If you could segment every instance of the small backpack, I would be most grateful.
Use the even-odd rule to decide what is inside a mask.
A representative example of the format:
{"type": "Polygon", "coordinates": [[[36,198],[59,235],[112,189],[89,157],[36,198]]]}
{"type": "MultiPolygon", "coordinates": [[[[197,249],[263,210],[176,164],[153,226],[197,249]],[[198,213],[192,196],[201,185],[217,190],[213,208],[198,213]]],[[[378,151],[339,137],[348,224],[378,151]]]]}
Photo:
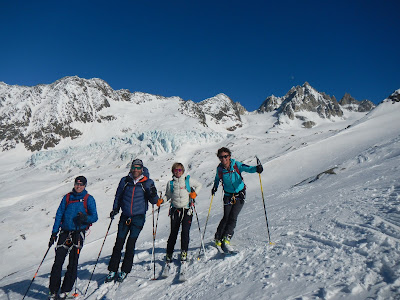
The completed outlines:
{"type": "MultiPolygon", "coordinates": [[[[189,193],[191,192],[191,188],[189,183],[190,175],[189,175],[185,177],[185,182],[186,188],[189,193]]],[[[171,180],[170,183],[170,190],[172,194],[174,189],[173,184],[173,180],[171,180]]]]}
{"type": "MultiPolygon", "coordinates": [[[[84,199],[70,200],[70,197],[71,193],[67,193],[66,196],[66,205],[65,207],[66,209],[68,205],[72,203],[83,202],[84,207],[86,212],[86,214],[88,214],[87,201],[90,195],[88,193],[82,198],[84,199]]],[[[85,230],[88,230],[91,225],[92,227],[92,223],[90,223],[85,230]]]]}

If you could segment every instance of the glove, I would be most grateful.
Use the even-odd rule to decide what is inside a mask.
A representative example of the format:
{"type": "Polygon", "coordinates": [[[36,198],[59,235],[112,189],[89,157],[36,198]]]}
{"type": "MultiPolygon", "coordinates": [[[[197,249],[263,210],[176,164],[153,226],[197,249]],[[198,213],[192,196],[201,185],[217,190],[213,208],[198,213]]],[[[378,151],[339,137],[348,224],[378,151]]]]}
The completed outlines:
{"type": "Polygon", "coordinates": [[[189,193],[189,197],[194,200],[197,196],[196,192],[194,191],[193,191],[189,193]]]}
{"type": "Polygon", "coordinates": [[[156,207],[160,207],[160,205],[164,202],[162,198],[159,198],[156,205],[158,206],[156,207]]]}
{"type": "Polygon", "coordinates": [[[87,219],[87,215],[81,212],[80,211],[77,215],[77,222],[80,224],[86,223],[87,219]]]}
{"type": "Polygon", "coordinates": [[[110,213],[110,218],[113,219],[114,219],[114,216],[118,214],[118,211],[114,210],[113,209],[110,213]]]}
{"type": "Polygon", "coordinates": [[[57,239],[57,233],[55,232],[54,231],[51,235],[48,246],[49,248],[54,244],[57,239]]]}
{"type": "Polygon", "coordinates": [[[217,190],[217,187],[213,186],[211,193],[213,196],[214,196],[217,190]]]}
{"type": "Polygon", "coordinates": [[[263,166],[261,165],[257,165],[256,169],[257,167],[257,173],[262,173],[263,171],[263,166]]]}

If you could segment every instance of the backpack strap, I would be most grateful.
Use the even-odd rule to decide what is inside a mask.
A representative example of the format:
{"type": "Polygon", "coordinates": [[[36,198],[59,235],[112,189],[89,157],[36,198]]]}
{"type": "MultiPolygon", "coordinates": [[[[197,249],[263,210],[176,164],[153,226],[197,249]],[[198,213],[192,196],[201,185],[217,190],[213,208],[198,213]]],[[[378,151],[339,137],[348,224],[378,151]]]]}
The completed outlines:
{"type": "Polygon", "coordinates": [[[88,193],[84,196],[83,201],[81,201],[82,199],[74,201],[70,201],[70,197],[71,193],[67,193],[66,196],[66,204],[65,208],[71,203],[79,202],[83,202],[84,207],[87,214],[88,214],[88,212],[87,201],[90,195],[88,193]]]}
{"type": "Polygon", "coordinates": [[[185,179],[185,183],[187,191],[190,193],[191,191],[190,182],[189,184],[190,175],[188,175],[185,179]]]}
{"type": "MultiPolygon", "coordinates": [[[[220,179],[222,182],[223,172],[222,164],[219,164],[217,168],[219,180],[220,179]]],[[[243,178],[239,169],[235,161],[235,164],[233,166],[234,170],[239,174],[243,182],[243,178]]]]}
{"type": "MultiPolygon", "coordinates": [[[[185,177],[185,185],[188,192],[190,193],[191,191],[190,182],[189,184],[190,175],[189,175],[185,177]]],[[[170,183],[170,190],[172,194],[174,189],[173,184],[173,180],[171,180],[170,183]]]]}

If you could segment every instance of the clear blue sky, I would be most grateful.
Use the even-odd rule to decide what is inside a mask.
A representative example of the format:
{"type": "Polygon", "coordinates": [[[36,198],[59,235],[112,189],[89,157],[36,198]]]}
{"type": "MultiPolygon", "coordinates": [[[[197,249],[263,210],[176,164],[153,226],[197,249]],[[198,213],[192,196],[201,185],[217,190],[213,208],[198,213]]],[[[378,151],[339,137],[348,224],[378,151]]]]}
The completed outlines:
{"type": "Polygon", "coordinates": [[[296,1],[176,0],[104,1],[100,0],[38,1],[12,1],[0,0],[0,80],[8,84],[28,85],[49,84],[63,77],[76,75],[83,78],[101,78],[110,84],[113,89],[127,89],[165,96],[179,96],[186,100],[200,101],[223,92],[249,110],[256,110],[269,95],[283,96],[292,86],[301,85],[306,81],[319,91],[335,96],[339,102],[346,91],[358,100],[368,99],[378,103],[400,87],[400,1],[352,1],[314,1],[300,0],[296,1]]]}

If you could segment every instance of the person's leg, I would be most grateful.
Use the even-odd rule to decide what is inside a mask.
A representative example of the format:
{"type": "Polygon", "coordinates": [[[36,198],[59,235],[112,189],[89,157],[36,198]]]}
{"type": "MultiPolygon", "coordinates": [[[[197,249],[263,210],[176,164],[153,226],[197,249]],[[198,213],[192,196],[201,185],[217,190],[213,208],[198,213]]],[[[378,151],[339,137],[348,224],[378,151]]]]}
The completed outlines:
{"type": "Polygon", "coordinates": [[[232,207],[232,204],[229,204],[230,202],[231,197],[229,196],[224,196],[224,213],[223,217],[220,222],[217,228],[217,230],[215,234],[215,239],[217,240],[221,240],[223,237],[225,233],[226,227],[228,222],[232,207]]]}
{"type": "Polygon", "coordinates": [[[166,252],[167,256],[172,257],[176,242],[180,226],[181,220],[182,215],[181,210],[173,209],[171,209],[171,230],[167,243],[167,247],[166,252]]]}
{"type": "Polygon", "coordinates": [[[66,256],[68,252],[68,248],[61,246],[66,243],[65,242],[68,237],[68,233],[64,232],[61,232],[59,236],[58,242],[56,248],[56,253],[54,263],[52,267],[50,278],[49,286],[49,290],[51,294],[56,294],[58,291],[60,287],[61,283],[61,277],[62,267],[66,256]]]}
{"type": "Polygon", "coordinates": [[[235,227],[236,227],[238,216],[244,205],[244,199],[238,198],[237,197],[235,204],[231,205],[231,209],[228,218],[222,237],[229,237],[229,239],[233,236],[235,227]]]}
{"type": "Polygon", "coordinates": [[[61,292],[70,292],[72,289],[74,284],[77,277],[77,272],[79,256],[81,249],[78,247],[83,247],[84,237],[80,232],[76,232],[78,233],[74,233],[73,237],[74,245],[77,245],[71,248],[69,255],[69,262],[66,273],[65,272],[63,283],[61,287],[61,292]]]}
{"type": "Polygon", "coordinates": [[[118,226],[118,231],[116,240],[111,257],[108,267],[109,272],[116,272],[118,271],[121,258],[121,254],[124,243],[129,230],[129,228],[126,224],[126,222],[128,218],[122,215],[121,214],[120,220],[118,226]]]}
{"type": "Polygon", "coordinates": [[[185,210],[185,214],[183,219],[182,222],[181,241],[181,251],[187,252],[188,250],[190,239],[190,230],[192,221],[192,217],[193,217],[192,213],[188,214],[189,210],[185,210]]]}
{"type": "Polygon", "coordinates": [[[135,250],[135,244],[138,237],[144,225],[145,221],[145,215],[143,214],[144,215],[139,215],[131,217],[131,224],[129,228],[130,232],[126,246],[123,262],[121,267],[121,271],[127,274],[131,272],[133,261],[135,250]]]}

